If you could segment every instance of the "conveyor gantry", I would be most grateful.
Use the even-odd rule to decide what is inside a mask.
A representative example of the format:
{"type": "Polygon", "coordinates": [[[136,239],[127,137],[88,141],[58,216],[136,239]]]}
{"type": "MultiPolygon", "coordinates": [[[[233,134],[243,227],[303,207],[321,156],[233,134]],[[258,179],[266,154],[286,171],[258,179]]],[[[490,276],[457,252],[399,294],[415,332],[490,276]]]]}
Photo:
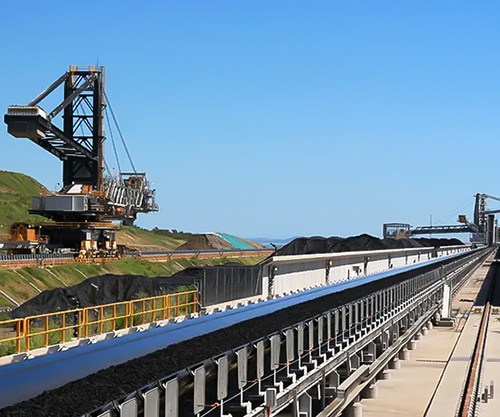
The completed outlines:
{"type": "MultiPolygon", "coordinates": [[[[152,410],[153,415],[163,406],[168,417],[198,415],[267,416],[263,396],[270,389],[274,391],[273,414],[290,407],[298,407],[309,417],[317,414],[319,408],[334,404],[340,410],[353,402],[352,396],[362,384],[346,386],[347,381],[368,382],[377,375],[429,320],[440,307],[443,291],[443,277],[454,282],[448,286],[457,287],[467,273],[485,257],[490,250],[473,250],[378,274],[323,287],[281,298],[178,323],[119,339],[64,352],[0,368],[0,384],[8,390],[2,398],[14,402],[93,372],[111,364],[117,364],[166,346],[179,346],[183,339],[188,353],[191,338],[204,335],[261,317],[300,305],[300,311],[304,311],[305,302],[318,306],[317,300],[339,295],[350,290],[354,299],[341,307],[329,302],[331,310],[316,314],[294,324],[281,321],[275,332],[191,366],[185,371],[170,375],[87,415],[113,417],[120,415],[141,416],[142,410],[152,410]],[[365,285],[381,284],[383,279],[390,284],[359,299],[360,289],[365,285]],[[319,397],[310,392],[322,393],[319,397]]],[[[127,373],[126,363],[121,369],[127,373]]],[[[114,377],[120,379],[114,368],[114,377]]]]}

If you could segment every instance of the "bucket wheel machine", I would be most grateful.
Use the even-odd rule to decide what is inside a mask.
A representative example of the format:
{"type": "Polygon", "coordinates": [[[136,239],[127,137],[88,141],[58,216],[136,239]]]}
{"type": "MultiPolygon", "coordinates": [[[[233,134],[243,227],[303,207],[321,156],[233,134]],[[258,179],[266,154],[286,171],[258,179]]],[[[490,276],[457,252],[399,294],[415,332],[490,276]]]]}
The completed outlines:
{"type": "Polygon", "coordinates": [[[30,213],[46,217],[49,221],[34,225],[16,226],[16,239],[39,239],[39,246],[51,251],[62,249],[70,250],[86,256],[116,256],[115,230],[123,224],[132,225],[138,214],[159,211],[155,199],[155,190],[150,187],[145,173],[136,171],[104,89],[105,68],[101,66],[78,67],[70,66],[69,70],[26,105],[10,105],[4,118],[9,134],[17,138],[27,138],[62,161],[62,186],[60,190],[46,195],[33,197],[30,213]],[[120,172],[112,176],[104,157],[104,147],[106,140],[104,124],[107,120],[117,160],[116,148],[112,134],[110,119],[114,120],[133,169],[129,172],[120,172]],[[40,104],[57,89],[63,89],[63,100],[49,113],[40,104]],[[112,117],[108,117],[108,106],[112,117]],[[23,229],[27,233],[17,233],[23,229]]]}

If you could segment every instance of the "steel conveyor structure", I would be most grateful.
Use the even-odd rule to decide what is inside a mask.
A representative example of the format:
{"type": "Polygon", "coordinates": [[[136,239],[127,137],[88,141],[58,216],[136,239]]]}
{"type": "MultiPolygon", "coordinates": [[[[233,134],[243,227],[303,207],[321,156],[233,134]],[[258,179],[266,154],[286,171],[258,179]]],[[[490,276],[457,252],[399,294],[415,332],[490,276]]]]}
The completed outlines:
{"type": "MultiPolygon", "coordinates": [[[[108,417],[248,416],[278,415],[283,410],[304,410],[303,416],[311,417],[326,407],[341,410],[353,402],[361,389],[379,374],[440,309],[446,288],[460,286],[465,276],[491,253],[491,249],[479,249],[344,282],[321,287],[288,296],[196,318],[120,338],[9,365],[0,368],[0,408],[30,399],[42,393],[114,365],[126,373],[129,360],[163,349],[167,358],[171,347],[185,347],[186,363],[159,378],[152,375],[147,386],[137,380],[136,391],[125,397],[120,394],[120,376],[115,372],[117,391],[115,400],[95,410],[51,410],[62,415],[80,415],[108,417]],[[211,344],[210,334],[221,336],[226,332],[241,327],[241,333],[245,333],[244,325],[250,334],[265,333],[236,347],[237,340],[231,338],[232,345],[211,344]],[[197,338],[206,339],[206,357],[190,356],[190,343],[197,338]],[[273,328],[262,324],[275,315],[280,315],[273,328]]],[[[71,396],[81,396],[75,381],[71,396]]],[[[43,395],[30,401],[43,401],[43,395]]]]}

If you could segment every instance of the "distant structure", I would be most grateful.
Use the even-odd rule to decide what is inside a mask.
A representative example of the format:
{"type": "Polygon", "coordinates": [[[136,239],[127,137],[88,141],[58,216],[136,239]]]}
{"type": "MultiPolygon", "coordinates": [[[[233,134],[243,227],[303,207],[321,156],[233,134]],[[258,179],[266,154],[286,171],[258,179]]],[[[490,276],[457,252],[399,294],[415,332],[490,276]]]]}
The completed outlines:
{"type": "Polygon", "coordinates": [[[471,233],[471,243],[492,245],[498,241],[497,223],[493,215],[500,212],[500,210],[487,210],[487,204],[486,200],[489,199],[500,201],[500,198],[478,192],[475,196],[474,217],[473,222],[469,221],[465,215],[458,215],[457,221],[461,224],[451,225],[437,225],[421,226],[412,228],[410,224],[406,223],[387,223],[383,225],[383,238],[397,238],[395,239],[407,238],[418,235],[447,234],[471,233]]]}

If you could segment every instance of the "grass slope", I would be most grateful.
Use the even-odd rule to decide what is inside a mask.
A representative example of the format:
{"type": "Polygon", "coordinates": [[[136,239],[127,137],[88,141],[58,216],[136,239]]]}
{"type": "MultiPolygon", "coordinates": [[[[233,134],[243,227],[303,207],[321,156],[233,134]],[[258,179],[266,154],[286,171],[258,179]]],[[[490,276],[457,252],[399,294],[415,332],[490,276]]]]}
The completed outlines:
{"type": "MultiPolygon", "coordinates": [[[[48,192],[46,188],[34,179],[24,174],[0,170],[0,235],[8,235],[11,224],[15,222],[33,222],[48,221],[44,217],[28,214],[31,204],[31,200],[33,196],[41,195],[48,192]]],[[[169,232],[163,233],[158,233],[134,227],[124,227],[117,235],[118,243],[139,249],[146,250],[168,250],[176,248],[186,242],[187,238],[186,234],[169,232]]]]}
{"type": "Polygon", "coordinates": [[[45,187],[32,178],[24,174],[5,171],[0,171],[0,234],[4,234],[8,233],[11,224],[18,221],[35,222],[45,220],[40,216],[29,215],[28,211],[31,205],[31,200],[32,196],[40,195],[47,191],[45,187]]]}
{"type": "Polygon", "coordinates": [[[186,242],[186,238],[182,234],[168,233],[156,233],[155,230],[151,231],[146,230],[136,227],[124,226],[116,235],[118,244],[123,244],[130,248],[133,248],[145,251],[152,250],[173,250],[186,242]]]}
{"type": "MultiPolygon", "coordinates": [[[[205,259],[192,258],[173,260],[166,262],[150,262],[143,260],[127,259],[105,264],[78,264],[41,268],[22,268],[14,270],[0,269],[0,289],[20,304],[37,295],[41,291],[54,288],[75,285],[90,277],[97,276],[109,273],[114,274],[133,274],[151,277],[160,276],[169,276],[190,266],[219,265],[236,260],[227,258],[205,259]]],[[[262,261],[265,257],[252,257],[237,259],[241,264],[252,265],[262,261]]],[[[15,305],[0,294],[0,307],[15,307],[15,305]]]]}

